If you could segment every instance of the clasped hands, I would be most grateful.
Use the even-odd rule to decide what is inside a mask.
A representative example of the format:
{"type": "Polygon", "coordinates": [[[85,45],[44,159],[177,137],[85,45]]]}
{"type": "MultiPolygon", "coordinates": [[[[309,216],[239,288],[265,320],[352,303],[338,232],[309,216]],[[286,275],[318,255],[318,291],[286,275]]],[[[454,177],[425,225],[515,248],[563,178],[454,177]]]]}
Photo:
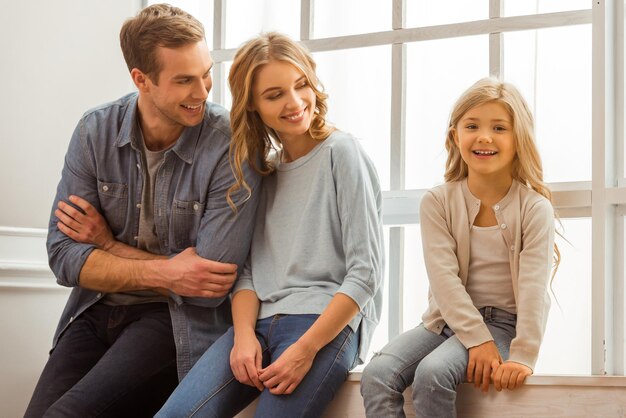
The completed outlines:
{"type": "Polygon", "coordinates": [[[467,372],[467,381],[474,384],[475,388],[480,388],[484,392],[488,392],[490,380],[493,381],[496,390],[500,391],[504,389],[514,390],[522,385],[526,377],[532,374],[532,370],[523,364],[510,361],[503,362],[502,358],[493,340],[468,349],[469,357],[467,372]]]}
{"type": "Polygon", "coordinates": [[[276,360],[267,367],[262,368],[262,348],[253,331],[245,333],[236,334],[233,348],[230,355],[230,363],[233,374],[238,382],[255,387],[262,392],[266,387],[273,395],[291,394],[298,386],[310,369],[316,354],[315,350],[305,346],[301,341],[297,341],[286,349],[276,360]]]}

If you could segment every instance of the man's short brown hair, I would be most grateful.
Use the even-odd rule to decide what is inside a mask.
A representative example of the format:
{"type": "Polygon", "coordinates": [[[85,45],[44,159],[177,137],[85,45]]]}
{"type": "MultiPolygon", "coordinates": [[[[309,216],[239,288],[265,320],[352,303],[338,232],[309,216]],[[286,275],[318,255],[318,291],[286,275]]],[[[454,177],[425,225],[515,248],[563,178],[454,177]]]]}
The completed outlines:
{"type": "Polygon", "coordinates": [[[177,48],[189,44],[200,42],[206,38],[203,26],[196,18],[179,8],[166,4],[155,4],[143,9],[133,18],[128,19],[121,28],[120,35],[120,44],[129,72],[135,67],[150,77],[156,85],[162,65],[157,56],[157,47],[177,48]]]}

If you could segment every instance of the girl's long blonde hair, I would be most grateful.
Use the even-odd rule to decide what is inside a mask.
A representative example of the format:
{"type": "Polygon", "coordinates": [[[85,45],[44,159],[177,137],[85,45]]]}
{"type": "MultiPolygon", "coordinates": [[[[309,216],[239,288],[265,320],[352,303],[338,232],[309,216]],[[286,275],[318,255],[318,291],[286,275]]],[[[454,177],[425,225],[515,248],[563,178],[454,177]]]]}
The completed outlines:
{"type": "MultiPolygon", "coordinates": [[[[536,145],[534,131],[534,119],[528,105],[519,91],[511,84],[503,82],[493,78],[483,78],[474,84],[462,94],[455,104],[451,113],[447,131],[445,146],[448,153],[444,178],[446,182],[458,181],[468,176],[468,166],[462,158],[454,137],[457,124],[470,109],[491,102],[495,102],[504,106],[512,119],[516,153],[512,165],[511,173],[513,178],[522,184],[534,190],[552,202],[552,193],[543,181],[543,171],[541,159],[536,145]]],[[[561,259],[560,252],[555,242],[554,249],[554,259],[553,278],[561,259]]]]}
{"type": "Polygon", "coordinates": [[[289,63],[302,72],[316,97],[316,103],[309,133],[315,139],[321,141],[327,138],[333,129],[326,123],[327,106],[326,101],[328,96],[323,92],[323,88],[316,75],[316,64],[309,52],[303,46],[284,35],[276,32],[268,32],[246,42],[237,51],[230,71],[228,80],[232,96],[232,105],[230,115],[232,135],[229,154],[236,183],[228,189],[227,198],[230,206],[235,208],[230,195],[243,187],[250,197],[251,190],[244,177],[242,167],[246,162],[261,175],[267,175],[273,172],[274,168],[267,157],[274,146],[272,140],[280,145],[280,139],[275,131],[264,124],[257,112],[253,110],[253,84],[257,73],[262,66],[272,61],[280,61],[289,63]]]}

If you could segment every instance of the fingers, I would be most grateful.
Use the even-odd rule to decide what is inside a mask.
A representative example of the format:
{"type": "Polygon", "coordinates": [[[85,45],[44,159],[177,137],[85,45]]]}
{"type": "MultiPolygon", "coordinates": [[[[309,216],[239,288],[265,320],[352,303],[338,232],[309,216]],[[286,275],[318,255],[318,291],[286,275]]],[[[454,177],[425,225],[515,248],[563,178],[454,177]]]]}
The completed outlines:
{"type": "Polygon", "coordinates": [[[78,235],[75,231],[66,225],[62,222],[57,222],[57,226],[60,231],[64,234],[70,238],[76,240],[74,241],[78,241],[77,237],[78,235]]]}
{"type": "Polygon", "coordinates": [[[258,370],[253,362],[246,362],[245,365],[246,373],[249,380],[251,386],[255,386],[258,390],[262,391],[264,388],[264,386],[259,379],[258,374],[258,370]]]}
{"type": "Polygon", "coordinates": [[[495,371],[494,375],[492,377],[496,391],[501,392],[502,388],[501,380],[504,369],[504,367],[498,367],[495,371]]]}
{"type": "Polygon", "coordinates": [[[76,220],[85,215],[81,212],[71,205],[63,201],[59,201],[57,205],[58,209],[59,209],[73,219],[76,220]]]}
{"type": "Polygon", "coordinates": [[[484,392],[488,392],[490,382],[491,368],[488,364],[483,368],[483,372],[481,377],[482,379],[481,390],[484,392]]]}
{"type": "Polygon", "coordinates": [[[72,226],[77,227],[78,222],[73,218],[66,214],[65,212],[60,209],[56,209],[54,213],[57,218],[61,222],[65,225],[73,229],[72,226]]]}
{"type": "Polygon", "coordinates": [[[476,366],[474,372],[473,381],[476,388],[480,387],[481,383],[482,383],[483,369],[483,364],[479,362],[476,366]]]}
{"type": "Polygon", "coordinates": [[[69,198],[70,201],[84,211],[88,216],[92,214],[94,212],[96,212],[95,208],[86,200],[78,196],[72,195],[70,195],[69,198]]]}
{"type": "Polygon", "coordinates": [[[236,274],[237,270],[237,265],[235,264],[218,262],[218,261],[203,259],[207,267],[212,272],[216,274],[220,274],[227,275],[236,274]]]}
{"type": "Polygon", "coordinates": [[[466,377],[467,381],[471,383],[473,381],[474,371],[476,364],[476,362],[472,359],[470,357],[469,363],[468,361],[467,375],[466,377]]]}
{"type": "Polygon", "coordinates": [[[495,388],[499,391],[503,389],[513,390],[520,387],[524,382],[526,377],[532,373],[526,366],[522,366],[512,363],[507,362],[500,366],[494,377],[495,388]]]}

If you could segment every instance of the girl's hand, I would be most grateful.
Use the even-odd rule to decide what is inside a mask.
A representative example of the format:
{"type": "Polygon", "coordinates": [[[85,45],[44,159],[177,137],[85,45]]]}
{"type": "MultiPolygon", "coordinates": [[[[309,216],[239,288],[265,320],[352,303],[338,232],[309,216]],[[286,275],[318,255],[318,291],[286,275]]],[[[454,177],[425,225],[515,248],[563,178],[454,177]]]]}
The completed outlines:
{"type": "Polygon", "coordinates": [[[260,371],[259,378],[272,394],[276,395],[285,394],[291,394],[303,379],[310,369],[317,353],[314,349],[307,347],[301,342],[297,341],[285,350],[281,356],[274,362],[264,369],[260,371]]]}
{"type": "Polygon", "coordinates": [[[58,207],[55,211],[55,215],[60,220],[57,224],[60,231],[77,242],[83,243],[94,244],[100,249],[107,251],[111,249],[116,243],[108,224],[102,215],[87,201],[77,196],[69,196],[69,201],[84,211],[82,212],[63,201],[58,201],[58,207]]]}
{"type": "Polygon", "coordinates": [[[256,387],[260,392],[265,388],[259,379],[259,372],[262,367],[262,351],[261,346],[253,330],[242,335],[236,334],[234,340],[234,345],[230,354],[230,363],[231,369],[236,380],[243,384],[256,387]]]}
{"type": "Polygon", "coordinates": [[[474,382],[475,387],[481,387],[483,392],[487,392],[489,388],[490,378],[492,371],[497,369],[502,362],[502,359],[494,341],[489,341],[469,349],[469,359],[467,373],[467,378],[468,382],[474,382]]]}
{"type": "Polygon", "coordinates": [[[506,361],[495,370],[492,376],[496,390],[500,392],[503,388],[506,389],[513,390],[521,386],[524,382],[526,377],[532,375],[532,370],[528,367],[522,364],[511,361],[506,361]]]}

